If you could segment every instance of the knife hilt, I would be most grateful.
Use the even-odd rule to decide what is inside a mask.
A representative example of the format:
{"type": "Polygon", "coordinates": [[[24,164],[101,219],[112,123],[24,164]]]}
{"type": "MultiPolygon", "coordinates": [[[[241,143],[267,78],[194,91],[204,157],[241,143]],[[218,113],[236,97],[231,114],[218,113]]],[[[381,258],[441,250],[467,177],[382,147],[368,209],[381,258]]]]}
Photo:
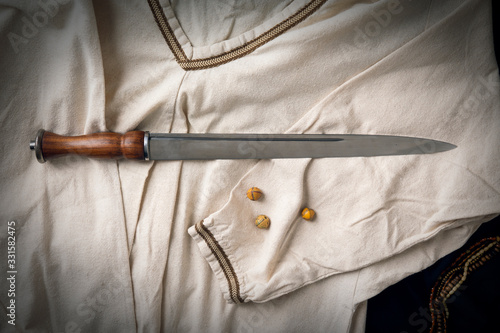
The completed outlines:
{"type": "Polygon", "coordinates": [[[96,133],[87,135],[75,136],[64,136],[45,131],[42,129],[37,132],[36,138],[30,142],[30,149],[35,151],[37,160],[42,163],[49,159],[67,155],[77,155],[95,158],[120,159],[149,160],[149,132],[139,131],[130,131],[124,134],[109,132],[96,133]]]}

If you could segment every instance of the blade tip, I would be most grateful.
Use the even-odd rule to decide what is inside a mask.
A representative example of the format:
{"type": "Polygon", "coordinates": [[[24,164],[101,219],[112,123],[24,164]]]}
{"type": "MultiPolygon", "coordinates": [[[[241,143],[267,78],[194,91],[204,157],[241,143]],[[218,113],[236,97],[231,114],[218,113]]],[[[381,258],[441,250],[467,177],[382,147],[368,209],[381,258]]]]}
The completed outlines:
{"type": "Polygon", "coordinates": [[[449,151],[454,149],[458,147],[458,146],[455,145],[450,143],[444,142],[442,142],[441,145],[441,150],[439,150],[443,152],[445,151],[449,151]]]}

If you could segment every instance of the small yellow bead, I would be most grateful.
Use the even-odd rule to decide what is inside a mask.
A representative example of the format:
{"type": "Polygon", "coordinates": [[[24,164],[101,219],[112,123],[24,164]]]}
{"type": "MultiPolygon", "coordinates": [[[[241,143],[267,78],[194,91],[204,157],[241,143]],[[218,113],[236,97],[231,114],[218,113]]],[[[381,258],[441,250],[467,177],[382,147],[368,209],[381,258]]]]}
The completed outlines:
{"type": "Polygon", "coordinates": [[[308,208],[304,208],[302,212],[302,218],[306,219],[307,220],[311,220],[313,219],[315,215],[315,211],[311,209],[308,208]]]}
{"type": "Polygon", "coordinates": [[[256,226],[263,229],[268,228],[270,224],[270,218],[265,215],[259,215],[255,221],[256,226]]]}
{"type": "Polygon", "coordinates": [[[247,191],[247,195],[248,199],[252,200],[253,201],[259,200],[259,199],[262,195],[263,194],[261,190],[260,189],[256,187],[252,187],[247,191]]]}

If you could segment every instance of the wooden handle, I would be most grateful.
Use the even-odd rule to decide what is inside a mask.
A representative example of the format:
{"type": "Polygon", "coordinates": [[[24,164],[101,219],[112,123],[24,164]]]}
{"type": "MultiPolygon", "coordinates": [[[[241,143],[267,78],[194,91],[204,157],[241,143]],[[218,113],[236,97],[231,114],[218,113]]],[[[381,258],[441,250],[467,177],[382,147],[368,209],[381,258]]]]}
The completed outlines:
{"type": "Polygon", "coordinates": [[[145,152],[144,139],[146,131],[131,131],[124,134],[109,132],[97,133],[79,136],[63,136],[41,130],[37,134],[36,139],[30,143],[30,148],[35,151],[38,161],[42,163],[49,159],[70,154],[85,156],[93,158],[100,158],[119,159],[123,158],[141,160],[145,160],[145,152]]]}

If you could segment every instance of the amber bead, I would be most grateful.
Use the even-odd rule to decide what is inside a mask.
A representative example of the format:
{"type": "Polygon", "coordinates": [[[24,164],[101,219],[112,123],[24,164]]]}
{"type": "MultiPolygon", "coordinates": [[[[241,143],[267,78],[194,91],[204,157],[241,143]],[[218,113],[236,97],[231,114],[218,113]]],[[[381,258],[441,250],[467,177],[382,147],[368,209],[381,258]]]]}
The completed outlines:
{"type": "Polygon", "coordinates": [[[302,218],[304,218],[306,220],[311,220],[313,219],[315,215],[315,211],[313,209],[305,208],[304,208],[302,212],[302,218]]]}
{"type": "Polygon", "coordinates": [[[247,192],[247,194],[246,194],[248,198],[249,199],[253,201],[259,200],[263,193],[262,192],[259,188],[255,187],[251,187],[247,192]]]}
{"type": "Polygon", "coordinates": [[[259,215],[256,219],[255,221],[255,225],[259,228],[260,228],[264,229],[269,227],[270,223],[270,218],[265,215],[259,215]]]}

